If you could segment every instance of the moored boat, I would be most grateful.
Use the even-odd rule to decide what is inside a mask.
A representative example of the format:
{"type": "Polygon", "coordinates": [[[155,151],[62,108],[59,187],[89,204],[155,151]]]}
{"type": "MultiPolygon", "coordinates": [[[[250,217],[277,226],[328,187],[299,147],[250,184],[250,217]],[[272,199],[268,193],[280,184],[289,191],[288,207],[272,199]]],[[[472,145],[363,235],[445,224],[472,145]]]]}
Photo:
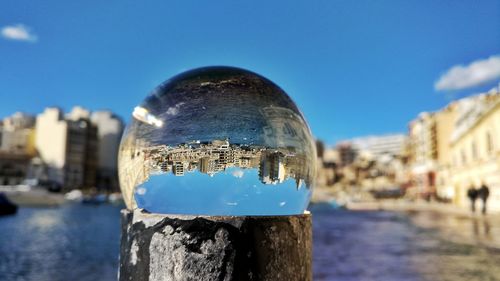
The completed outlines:
{"type": "Polygon", "coordinates": [[[16,205],[9,201],[7,197],[2,193],[0,193],[0,216],[5,215],[9,215],[14,214],[16,213],[18,208],[17,205],[16,205]]]}

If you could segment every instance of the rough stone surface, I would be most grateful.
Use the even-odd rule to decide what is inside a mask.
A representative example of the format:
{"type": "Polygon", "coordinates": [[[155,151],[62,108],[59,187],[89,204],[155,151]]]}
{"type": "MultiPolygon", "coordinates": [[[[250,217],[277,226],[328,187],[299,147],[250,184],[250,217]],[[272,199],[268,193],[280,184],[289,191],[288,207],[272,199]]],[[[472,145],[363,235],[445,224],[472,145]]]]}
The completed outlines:
{"type": "Polygon", "coordinates": [[[177,281],[198,280],[239,281],[268,280],[305,281],[312,280],[311,251],[312,238],[311,227],[311,218],[309,214],[289,216],[251,217],[205,217],[149,214],[145,212],[122,210],[122,230],[119,281],[132,280],[160,280],[177,281]]]}

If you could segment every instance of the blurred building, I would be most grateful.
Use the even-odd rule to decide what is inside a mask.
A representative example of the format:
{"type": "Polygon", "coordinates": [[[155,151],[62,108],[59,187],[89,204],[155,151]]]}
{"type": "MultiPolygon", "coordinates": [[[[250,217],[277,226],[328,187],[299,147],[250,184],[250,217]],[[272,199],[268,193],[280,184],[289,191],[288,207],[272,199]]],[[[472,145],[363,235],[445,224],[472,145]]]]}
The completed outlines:
{"type": "Polygon", "coordinates": [[[316,181],[317,185],[321,187],[332,186],[336,181],[337,183],[338,168],[340,161],[338,150],[333,147],[328,147],[324,149],[323,157],[318,159],[318,166],[317,177],[316,181]]]}
{"type": "Polygon", "coordinates": [[[345,141],[346,142],[341,142],[336,145],[337,156],[338,158],[339,163],[337,163],[341,166],[346,166],[352,164],[356,158],[357,154],[357,150],[356,149],[351,142],[345,141]]]}
{"type": "Polygon", "coordinates": [[[479,187],[482,182],[487,182],[493,186],[499,182],[497,176],[488,175],[485,169],[494,175],[498,174],[498,154],[492,153],[488,161],[480,157],[480,152],[485,156],[487,151],[494,148],[489,147],[488,139],[493,140],[497,124],[500,124],[500,119],[489,119],[484,116],[496,116],[494,112],[500,96],[497,92],[467,97],[451,103],[441,110],[434,112],[423,112],[409,124],[409,140],[410,145],[409,154],[409,164],[412,190],[415,194],[428,198],[435,196],[441,200],[453,201],[460,205],[465,205],[467,201],[466,190],[471,186],[479,187]]]}
{"type": "Polygon", "coordinates": [[[448,198],[450,193],[449,178],[450,156],[450,139],[455,126],[458,106],[461,102],[455,102],[450,104],[441,110],[434,112],[425,112],[420,114],[419,117],[411,122],[409,127],[410,149],[410,170],[412,186],[418,194],[427,197],[436,195],[441,198],[448,198]]]}
{"type": "Polygon", "coordinates": [[[34,124],[35,124],[36,118],[33,116],[21,112],[17,112],[10,116],[5,118],[2,122],[2,126],[4,129],[13,131],[16,130],[29,128],[33,128],[34,124]]]}
{"type": "Polygon", "coordinates": [[[391,134],[389,135],[373,136],[369,136],[365,137],[355,138],[349,141],[359,151],[363,151],[368,152],[375,156],[390,155],[401,155],[404,151],[405,145],[407,141],[407,136],[403,134],[391,134]]]}
{"type": "Polygon", "coordinates": [[[88,157],[90,162],[95,161],[95,146],[91,152],[90,148],[96,144],[95,127],[92,127],[88,119],[89,113],[81,111],[81,108],[76,108],[64,118],[62,110],[58,108],[47,108],[43,113],[38,115],[36,125],[36,148],[41,158],[47,167],[47,180],[54,182],[69,189],[75,188],[92,187],[95,180],[95,167],[94,163],[87,163],[88,157]],[[93,155],[87,157],[87,152],[93,155]],[[94,176],[94,181],[90,178],[94,176]]]}
{"type": "Polygon", "coordinates": [[[436,183],[435,181],[436,188],[435,192],[437,197],[443,200],[449,200],[452,194],[452,190],[450,182],[451,152],[450,142],[458,114],[458,108],[460,107],[461,101],[457,101],[450,104],[443,109],[434,113],[435,131],[435,142],[436,149],[434,162],[435,160],[436,183]]]}
{"type": "Polygon", "coordinates": [[[421,196],[427,197],[435,193],[436,187],[436,175],[438,151],[438,135],[436,121],[436,113],[430,112],[423,112],[414,120],[410,122],[409,127],[410,153],[409,158],[410,172],[412,192],[421,196]]]}
{"type": "Polygon", "coordinates": [[[18,112],[0,122],[0,185],[13,185],[20,184],[26,177],[29,171],[30,159],[35,155],[34,136],[34,127],[35,119],[34,117],[23,113],[18,112]]]}
{"type": "Polygon", "coordinates": [[[320,161],[320,166],[317,177],[319,186],[329,186],[333,192],[354,193],[367,192],[373,190],[396,189],[405,186],[408,180],[407,170],[406,166],[408,141],[407,137],[403,134],[392,134],[386,135],[361,137],[342,141],[336,144],[335,148],[326,148],[320,161]]]}
{"type": "Polygon", "coordinates": [[[60,109],[56,108],[46,108],[45,111],[37,116],[36,125],[36,148],[42,161],[46,166],[46,179],[62,184],[64,183],[65,176],[64,171],[66,156],[66,148],[67,124],[60,109]]]}
{"type": "Polygon", "coordinates": [[[34,117],[23,113],[18,112],[4,119],[0,127],[0,151],[7,153],[34,155],[35,152],[34,147],[34,129],[35,119],[34,117]]]}
{"type": "Polygon", "coordinates": [[[412,121],[409,126],[410,153],[409,158],[412,190],[419,195],[429,198],[429,196],[437,196],[441,198],[445,198],[449,197],[450,191],[449,179],[450,155],[450,141],[457,115],[457,109],[459,106],[460,102],[454,102],[439,111],[421,113],[418,118],[412,121]]]}
{"type": "Polygon", "coordinates": [[[57,183],[67,189],[100,187],[104,189],[117,189],[117,176],[116,167],[118,146],[123,125],[120,120],[108,112],[97,112],[91,115],[89,111],[81,107],[75,107],[65,117],[59,108],[47,108],[43,113],[38,115],[36,121],[36,148],[42,161],[46,166],[46,174],[47,180],[57,183]]]}
{"type": "Polygon", "coordinates": [[[468,100],[460,105],[455,128],[451,136],[450,148],[451,162],[449,173],[451,182],[453,199],[454,203],[464,207],[468,205],[467,189],[471,187],[479,188],[482,184],[486,184],[490,189],[490,205],[493,210],[500,211],[500,95],[497,91],[493,93],[480,95],[468,100]]]}
{"type": "Polygon", "coordinates": [[[119,191],[117,160],[119,147],[124,125],[120,118],[109,111],[96,111],[91,114],[91,123],[97,127],[98,153],[97,175],[96,184],[100,189],[107,189],[115,191],[119,191]]]}

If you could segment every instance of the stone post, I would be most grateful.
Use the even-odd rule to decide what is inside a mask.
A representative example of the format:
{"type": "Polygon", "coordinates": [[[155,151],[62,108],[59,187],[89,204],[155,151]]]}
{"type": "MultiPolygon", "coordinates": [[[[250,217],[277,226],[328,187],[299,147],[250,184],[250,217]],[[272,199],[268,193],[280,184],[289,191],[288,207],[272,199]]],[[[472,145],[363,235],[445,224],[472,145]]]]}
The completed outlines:
{"type": "Polygon", "coordinates": [[[238,281],[263,280],[277,281],[281,280],[292,281],[312,281],[312,257],[311,253],[312,241],[311,214],[284,216],[200,216],[151,214],[138,210],[134,211],[122,210],[122,233],[120,259],[119,280],[149,281],[219,280],[234,280],[238,281]]]}

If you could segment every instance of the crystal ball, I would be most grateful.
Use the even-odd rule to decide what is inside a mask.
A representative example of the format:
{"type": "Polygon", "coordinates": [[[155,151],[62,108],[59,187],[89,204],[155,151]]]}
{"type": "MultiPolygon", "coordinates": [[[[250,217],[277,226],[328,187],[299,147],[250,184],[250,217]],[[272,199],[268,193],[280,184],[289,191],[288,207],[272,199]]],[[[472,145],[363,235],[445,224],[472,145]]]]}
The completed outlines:
{"type": "Polygon", "coordinates": [[[253,72],[233,67],[204,67],[182,73],[159,85],[141,104],[134,108],[131,121],[127,127],[121,140],[119,156],[119,178],[124,199],[129,209],[141,208],[151,213],[230,216],[243,215],[283,215],[302,214],[307,207],[315,183],[316,163],[316,150],[311,132],[302,114],[290,97],[279,87],[269,80],[253,72]]]}

